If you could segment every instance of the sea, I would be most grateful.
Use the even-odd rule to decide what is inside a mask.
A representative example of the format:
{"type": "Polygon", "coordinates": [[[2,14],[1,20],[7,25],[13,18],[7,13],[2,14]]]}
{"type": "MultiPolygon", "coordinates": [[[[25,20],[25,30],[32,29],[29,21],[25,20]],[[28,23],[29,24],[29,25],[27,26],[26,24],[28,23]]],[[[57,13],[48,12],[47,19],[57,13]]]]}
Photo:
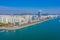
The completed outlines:
{"type": "Polygon", "coordinates": [[[0,40],[60,40],[60,18],[54,18],[56,19],[49,20],[35,25],[32,25],[26,28],[21,28],[23,29],[16,30],[16,32],[11,31],[5,32],[0,31],[0,40]]]}

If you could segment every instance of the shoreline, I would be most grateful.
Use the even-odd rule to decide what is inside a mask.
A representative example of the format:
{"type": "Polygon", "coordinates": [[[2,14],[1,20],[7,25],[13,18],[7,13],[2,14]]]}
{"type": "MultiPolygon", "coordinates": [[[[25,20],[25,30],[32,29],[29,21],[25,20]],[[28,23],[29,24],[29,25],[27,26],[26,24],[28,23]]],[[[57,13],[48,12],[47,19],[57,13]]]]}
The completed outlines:
{"type": "Polygon", "coordinates": [[[29,26],[31,26],[37,24],[44,22],[48,20],[49,20],[51,19],[46,19],[42,21],[40,20],[34,23],[27,24],[23,26],[19,27],[21,26],[16,27],[18,26],[14,27],[0,27],[1,30],[7,30],[5,31],[10,30],[15,30],[13,31],[20,29],[25,28],[29,26]]]}

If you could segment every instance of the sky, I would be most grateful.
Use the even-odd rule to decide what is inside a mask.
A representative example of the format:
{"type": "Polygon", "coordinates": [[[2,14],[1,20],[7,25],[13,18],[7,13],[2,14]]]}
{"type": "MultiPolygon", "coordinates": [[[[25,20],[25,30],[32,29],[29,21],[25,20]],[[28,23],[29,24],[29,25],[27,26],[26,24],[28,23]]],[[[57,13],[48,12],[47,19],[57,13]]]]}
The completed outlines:
{"type": "Polygon", "coordinates": [[[60,14],[60,0],[0,0],[0,14],[14,14],[27,13],[38,13],[38,10],[42,10],[41,14],[42,13],[46,13],[55,14],[60,14]]]}

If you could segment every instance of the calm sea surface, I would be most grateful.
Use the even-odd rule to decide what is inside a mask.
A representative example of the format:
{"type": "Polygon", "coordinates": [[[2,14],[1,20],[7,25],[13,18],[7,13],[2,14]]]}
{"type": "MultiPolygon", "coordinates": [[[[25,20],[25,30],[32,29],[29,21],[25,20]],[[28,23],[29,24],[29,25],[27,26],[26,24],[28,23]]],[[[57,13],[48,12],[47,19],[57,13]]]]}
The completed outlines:
{"type": "Polygon", "coordinates": [[[0,40],[60,40],[60,21],[59,23],[60,18],[55,19],[51,20],[38,24],[25,28],[18,30],[16,30],[16,32],[11,31],[7,32],[0,32],[0,40]]]}

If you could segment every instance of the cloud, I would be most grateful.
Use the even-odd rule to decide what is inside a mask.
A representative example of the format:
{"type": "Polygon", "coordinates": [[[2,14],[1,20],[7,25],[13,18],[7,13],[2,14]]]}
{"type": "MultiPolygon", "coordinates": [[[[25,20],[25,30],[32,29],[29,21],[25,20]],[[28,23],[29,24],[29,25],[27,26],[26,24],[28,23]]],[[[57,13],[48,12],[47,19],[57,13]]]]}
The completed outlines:
{"type": "Polygon", "coordinates": [[[9,7],[0,6],[0,14],[16,14],[27,13],[36,13],[37,9],[33,8],[21,8],[9,7]]]}
{"type": "Polygon", "coordinates": [[[48,13],[53,14],[59,14],[60,12],[60,8],[28,8],[24,7],[26,8],[22,7],[23,8],[19,7],[21,8],[15,7],[10,7],[0,6],[0,14],[15,14],[28,13],[34,13],[34,14],[39,12],[37,11],[41,9],[42,11],[42,13],[47,13],[50,14],[48,13]]]}

